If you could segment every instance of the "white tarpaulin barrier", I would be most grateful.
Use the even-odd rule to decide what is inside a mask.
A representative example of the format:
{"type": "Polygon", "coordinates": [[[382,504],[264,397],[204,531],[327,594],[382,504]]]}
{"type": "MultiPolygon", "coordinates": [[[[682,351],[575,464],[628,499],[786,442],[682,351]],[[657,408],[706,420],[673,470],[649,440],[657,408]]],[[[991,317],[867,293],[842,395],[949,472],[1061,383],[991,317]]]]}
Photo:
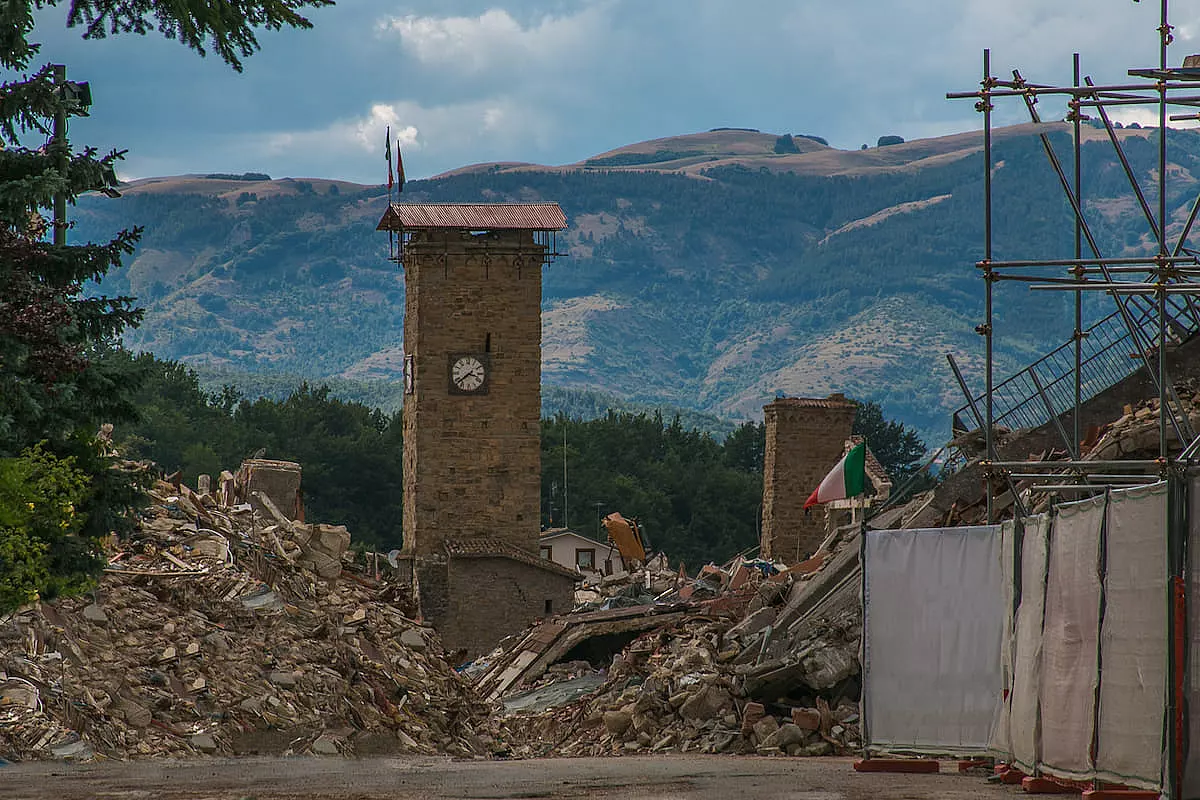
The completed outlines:
{"type": "Polygon", "coordinates": [[[1022,544],[1021,599],[1016,618],[1014,650],[1014,677],[1010,703],[1011,755],[1014,764],[1023,771],[1031,774],[1039,756],[1038,718],[1043,638],[1043,626],[1050,515],[1042,514],[1025,520],[1022,544]]]}
{"type": "Polygon", "coordinates": [[[1000,651],[1005,618],[998,529],[995,525],[962,528],[867,532],[864,541],[863,715],[867,747],[883,752],[958,753],[986,752],[1003,682],[1000,651]]]}
{"type": "Polygon", "coordinates": [[[1107,511],[1104,605],[1100,644],[1101,674],[1096,764],[1098,778],[1155,789],[1162,784],[1163,732],[1168,676],[1167,537],[1167,486],[1165,482],[1111,493],[1107,511]]]}
{"type": "Polygon", "coordinates": [[[1105,497],[1100,497],[1060,506],[1055,513],[1051,535],[1043,633],[1040,689],[1042,769],[1055,777],[1087,779],[1093,774],[1091,750],[1095,718],[1095,692],[1098,684],[1099,630],[1101,595],[1100,566],[1100,536],[1105,514],[1105,497]]]}
{"type": "Polygon", "coordinates": [[[1015,520],[1007,520],[1000,524],[1000,556],[1004,611],[1003,633],[1001,643],[1002,702],[993,725],[988,750],[994,753],[1000,753],[1007,759],[1012,752],[1011,731],[1010,727],[1012,687],[1014,675],[1014,631],[1015,625],[1014,596],[1014,538],[1019,535],[1015,520]]]}
{"type": "Polygon", "coordinates": [[[1200,477],[1193,477],[1188,488],[1188,533],[1189,541],[1188,554],[1190,574],[1187,585],[1188,605],[1187,609],[1188,681],[1186,700],[1189,710],[1187,725],[1189,748],[1185,758],[1181,794],[1184,800],[1193,800],[1200,797],[1200,601],[1200,497],[1200,477]]]}

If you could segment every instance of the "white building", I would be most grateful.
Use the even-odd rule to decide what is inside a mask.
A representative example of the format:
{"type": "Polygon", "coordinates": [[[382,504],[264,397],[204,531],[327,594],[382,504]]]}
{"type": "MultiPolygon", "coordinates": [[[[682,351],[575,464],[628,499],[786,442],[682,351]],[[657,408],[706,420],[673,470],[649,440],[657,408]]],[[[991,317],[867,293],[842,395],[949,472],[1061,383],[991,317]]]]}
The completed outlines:
{"type": "Polygon", "coordinates": [[[565,528],[545,530],[539,538],[539,549],[541,557],[569,569],[575,569],[585,575],[606,575],[625,570],[625,565],[619,550],[612,544],[592,539],[565,528]]]}

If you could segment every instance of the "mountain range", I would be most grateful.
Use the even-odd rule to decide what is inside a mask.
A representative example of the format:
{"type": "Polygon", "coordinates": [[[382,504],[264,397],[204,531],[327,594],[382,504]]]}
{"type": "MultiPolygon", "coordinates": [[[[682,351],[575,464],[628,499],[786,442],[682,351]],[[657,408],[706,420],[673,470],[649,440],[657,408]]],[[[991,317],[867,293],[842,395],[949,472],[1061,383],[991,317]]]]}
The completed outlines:
{"type": "MultiPolygon", "coordinates": [[[[544,269],[543,377],[547,398],[612,397],[624,402],[676,406],[731,420],[760,418],[761,407],[779,394],[822,396],[833,391],[880,403],[888,417],[904,421],[936,442],[947,437],[949,412],[963,402],[944,356],[954,352],[976,390],[981,389],[983,284],[974,265],[982,253],[982,136],[974,132],[854,150],[832,149],[818,136],[723,129],[632,144],[567,165],[504,163],[474,165],[406,184],[401,199],[408,202],[558,201],[570,225],[558,238],[559,259],[544,269]]],[[[127,336],[127,345],[191,364],[213,380],[247,386],[290,380],[327,381],[386,406],[395,403],[402,364],[403,275],[388,258],[387,235],[374,230],[388,203],[385,188],[326,179],[274,179],[252,174],[147,178],[124,185],[121,199],[83,197],[75,211],[74,239],[100,240],[125,227],[146,226],[138,251],[105,279],[98,291],[134,293],[147,310],[145,323],[127,336]]],[[[1035,133],[1045,132],[1068,164],[1069,129],[1063,122],[1002,128],[995,133],[994,197],[996,258],[1069,257],[1074,246],[1071,213],[1035,133]]],[[[1084,128],[1084,205],[1107,256],[1145,252],[1151,238],[1103,130],[1084,128]]],[[[1070,337],[1072,305],[1068,295],[1001,283],[996,297],[997,374],[1013,371],[1070,337]]],[[[1200,178],[1200,133],[1172,130],[1168,199],[1172,230],[1180,229],[1200,178]]],[[[1158,168],[1153,130],[1133,127],[1117,131],[1135,171],[1145,180],[1158,168]]],[[[1085,305],[1089,321],[1106,314],[1111,300],[1092,294],[1085,305]]]]}

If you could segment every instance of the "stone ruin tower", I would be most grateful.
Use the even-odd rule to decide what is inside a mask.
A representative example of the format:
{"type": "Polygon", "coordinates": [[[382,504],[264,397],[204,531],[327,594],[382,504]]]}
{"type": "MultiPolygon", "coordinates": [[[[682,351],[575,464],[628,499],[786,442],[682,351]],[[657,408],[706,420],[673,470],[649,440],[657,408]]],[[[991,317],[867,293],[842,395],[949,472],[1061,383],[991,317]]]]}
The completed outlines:
{"type": "Polygon", "coordinates": [[[803,507],[808,497],[843,455],[846,440],[850,437],[857,406],[836,392],[823,399],[807,398],[780,398],[764,407],[765,435],[761,545],[762,556],[792,565],[811,555],[825,537],[824,513],[805,514],[803,507]]]}

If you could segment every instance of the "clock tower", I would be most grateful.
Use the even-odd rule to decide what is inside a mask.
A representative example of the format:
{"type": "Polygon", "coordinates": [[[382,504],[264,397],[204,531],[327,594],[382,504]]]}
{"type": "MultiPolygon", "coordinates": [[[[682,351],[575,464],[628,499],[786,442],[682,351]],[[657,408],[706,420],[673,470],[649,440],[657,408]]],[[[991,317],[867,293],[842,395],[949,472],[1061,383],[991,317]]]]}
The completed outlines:
{"type": "Polygon", "coordinates": [[[423,615],[440,628],[448,646],[487,646],[467,639],[498,638],[525,627],[535,616],[570,610],[570,599],[561,592],[567,572],[538,558],[537,538],[540,530],[540,428],[541,286],[543,266],[553,258],[555,233],[565,227],[565,217],[557,204],[398,204],[391,204],[378,227],[391,233],[394,259],[402,265],[405,274],[403,446],[403,554],[411,568],[423,615]],[[481,627],[478,635],[463,631],[464,615],[494,614],[488,605],[514,612],[481,627]],[[554,598],[528,590],[557,571],[549,582],[554,598]],[[466,594],[478,601],[474,609],[459,608],[466,594]],[[496,571],[512,573],[508,578],[494,578],[496,571]]]}

